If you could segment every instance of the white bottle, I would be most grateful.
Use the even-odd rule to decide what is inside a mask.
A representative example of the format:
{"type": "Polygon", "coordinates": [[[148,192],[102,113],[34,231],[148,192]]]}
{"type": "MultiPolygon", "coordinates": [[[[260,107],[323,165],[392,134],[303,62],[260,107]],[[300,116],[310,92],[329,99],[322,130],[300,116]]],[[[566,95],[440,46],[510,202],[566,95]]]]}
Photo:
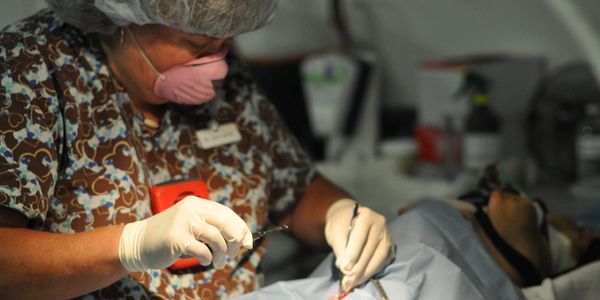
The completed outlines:
{"type": "Polygon", "coordinates": [[[587,104],[585,108],[585,116],[581,121],[576,130],[575,151],[577,166],[577,176],[579,180],[582,180],[600,176],[600,102],[593,102],[587,104]]]}

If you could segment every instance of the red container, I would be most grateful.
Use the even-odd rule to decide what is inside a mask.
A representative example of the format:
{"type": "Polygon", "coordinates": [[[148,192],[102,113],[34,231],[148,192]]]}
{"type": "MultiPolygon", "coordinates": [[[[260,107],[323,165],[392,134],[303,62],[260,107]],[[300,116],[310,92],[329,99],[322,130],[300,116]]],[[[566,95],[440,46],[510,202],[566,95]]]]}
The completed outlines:
{"type": "MultiPolygon", "coordinates": [[[[157,214],[167,209],[188,196],[192,195],[207,200],[209,199],[208,190],[204,181],[200,179],[163,184],[157,186],[153,186],[150,190],[151,203],[151,207],[153,214],[157,214]]],[[[176,270],[198,266],[200,263],[198,259],[194,258],[190,259],[180,259],[170,266],[169,269],[176,270]]]]}

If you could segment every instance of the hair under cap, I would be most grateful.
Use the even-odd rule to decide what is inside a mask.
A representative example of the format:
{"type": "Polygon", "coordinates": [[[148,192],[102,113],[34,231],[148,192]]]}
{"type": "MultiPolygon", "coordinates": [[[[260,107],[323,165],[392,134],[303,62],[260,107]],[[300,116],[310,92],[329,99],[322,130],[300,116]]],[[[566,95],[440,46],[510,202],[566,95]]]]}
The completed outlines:
{"type": "Polygon", "coordinates": [[[159,24],[191,33],[207,35],[213,37],[229,37],[255,30],[267,24],[274,16],[277,6],[277,0],[46,0],[49,7],[66,22],[87,33],[97,32],[109,34],[114,32],[120,26],[125,26],[132,23],[140,25],[151,24],[159,24]]]}

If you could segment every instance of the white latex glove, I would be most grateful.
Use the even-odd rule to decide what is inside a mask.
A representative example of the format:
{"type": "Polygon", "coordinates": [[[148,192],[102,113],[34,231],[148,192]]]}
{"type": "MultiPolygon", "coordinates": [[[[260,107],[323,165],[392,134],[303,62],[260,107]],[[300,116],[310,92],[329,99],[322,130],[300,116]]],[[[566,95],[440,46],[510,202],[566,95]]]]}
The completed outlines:
{"type": "Polygon", "coordinates": [[[353,214],[353,210],[356,202],[349,199],[343,199],[335,202],[328,210],[326,216],[325,236],[328,243],[332,248],[336,256],[335,264],[344,274],[342,287],[346,293],[364,282],[382,270],[394,258],[394,242],[387,226],[385,218],[381,215],[366,207],[360,206],[357,215],[353,221],[352,229],[349,237],[349,226],[353,214]]]}
{"type": "Polygon", "coordinates": [[[239,252],[241,247],[250,249],[254,246],[251,232],[246,223],[233,211],[229,208],[216,202],[204,200],[194,196],[188,196],[171,207],[147,219],[127,224],[124,228],[120,239],[119,256],[121,263],[125,269],[131,272],[166,268],[181,257],[195,257],[199,259],[202,265],[208,265],[212,262],[215,268],[219,269],[224,266],[225,255],[236,256],[239,252]]]}

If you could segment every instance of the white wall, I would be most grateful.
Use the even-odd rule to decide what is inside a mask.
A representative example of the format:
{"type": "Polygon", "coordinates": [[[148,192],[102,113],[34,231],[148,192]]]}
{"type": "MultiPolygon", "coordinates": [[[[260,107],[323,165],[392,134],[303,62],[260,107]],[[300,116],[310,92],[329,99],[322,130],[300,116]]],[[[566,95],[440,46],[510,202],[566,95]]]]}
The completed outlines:
{"type": "MultiPolygon", "coordinates": [[[[583,57],[581,49],[567,28],[548,6],[546,0],[398,0],[346,0],[353,38],[361,45],[371,49],[382,58],[384,75],[383,96],[384,103],[412,105],[415,98],[415,72],[420,62],[424,60],[457,55],[506,52],[519,54],[540,55],[547,57],[552,67],[583,57]]],[[[271,25],[256,32],[243,35],[238,41],[244,55],[255,58],[284,57],[335,45],[335,35],[328,18],[328,0],[280,0],[280,13],[271,25]]],[[[576,0],[592,16],[600,16],[600,0],[576,0]]],[[[594,19],[596,32],[600,33],[600,17],[594,19]]]]}

